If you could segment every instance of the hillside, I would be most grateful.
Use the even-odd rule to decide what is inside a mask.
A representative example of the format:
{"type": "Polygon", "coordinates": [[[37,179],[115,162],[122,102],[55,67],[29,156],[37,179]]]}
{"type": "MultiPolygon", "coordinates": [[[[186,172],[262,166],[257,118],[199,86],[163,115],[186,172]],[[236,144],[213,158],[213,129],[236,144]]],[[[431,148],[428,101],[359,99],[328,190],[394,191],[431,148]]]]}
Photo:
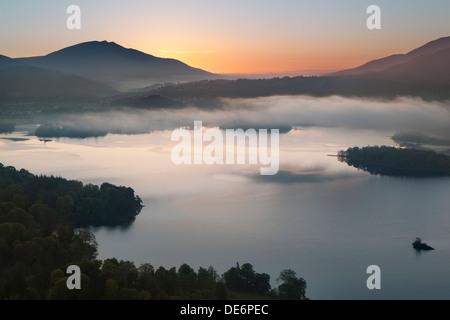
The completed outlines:
{"type": "Polygon", "coordinates": [[[209,108],[216,106],[216,98],[244,98],[265,97],[275,95],[309,95],[317,97],[336,95],[351,97],[369,97],[393,99],[399,96],[416,96],[428,101],[450,99],[449,85],[445,83],[400,81],[373,76],[369,77],[335,77],[323,76],[321,77],[304,77],[263,79],[253,80],[246,79],[232,80],[213,80],[188,83],[172,84],[150,89],[143,92],[134,93],[134,98],[131,98],[131,94],[125,99],[120,100],[123,104],[130,105],[135,101],[151,95],[157,95],[166,99],[177,100],[185,104],[194,103],[198,106],[209,108]]]}
{"type": "Polygon", "coordinates": [[[70,75],[59,72],[36,67],[20,65],[0,70],[0,99],[2,102],[9,101],[21,101],[19,102],[44,100],[48,101],[100,97],[111,95],[117,92],[106,85],[88,79],[73,75],[70,75]]]}
{"type": "Polygon", "coordinates": [[[0,55],[0,69],[2,69],[16,66],[20,64],[19,62],[13,59],[3,55],[0,55]]]}
{"type": "Polygon", "coordinates": [[[372,77],[383,80],[390,80],[414,82],[441,83],[450,84],[450,48],[433,53],[425,54],[410,61],[393,66],[383,71],[369,75],[372,77]]]}
{"type": "Polygon", "coordinates": [[[91,41],[68,47],[44,56],[15,59],[24,64],[35,66],[77,75],[105,83],[119,89],[123,90],[144,87],[156,83],[190,81],[215,78],[217,76],[203,70],[194,68],[178,60],[160,58],[132,49],[125,48],[113,42],[101,41],[91,41]]]}
{"type": "Polygon", "coordinates": [[[370,61],[358,67],[344,70],[330,74],[332,76],[345,76],[360,75],[375,72],[379,72],[387,69],[391,67],[405,63],[424,55],[428,55],[433,54],[446,49],[450,48],[450,37],[442,37],[428,43],[405,54],[396,54],[383,58],[370,61]]]}

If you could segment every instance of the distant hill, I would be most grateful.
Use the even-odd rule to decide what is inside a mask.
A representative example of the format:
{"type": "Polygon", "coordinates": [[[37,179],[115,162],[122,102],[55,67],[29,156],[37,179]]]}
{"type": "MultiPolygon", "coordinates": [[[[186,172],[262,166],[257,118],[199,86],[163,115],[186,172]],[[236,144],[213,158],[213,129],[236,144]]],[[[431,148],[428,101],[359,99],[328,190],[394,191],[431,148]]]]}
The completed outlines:
{"type": "Polygon", "coordinates": [[[98,97],[103,97],[117,93],[117,91],[105,85],[92,80],[73,75],[70,75],[59,72],[31,66],[19,65],[10,68],[0,69],[0,99],[2,102],[11,100],[20,102],[42,100],[52,101],[57,100],[74,99],[98,97]]]}
{"type": "Polygon", "coordinates": [[[180,101],[186,104],[190,103],[206,108],[211,108],[222,105],[219,98],[245,98],[264,97],[276,95],[309,95],[317,97],[322,97],[336,95],[350,97],[371,97],[387,99],[393,99],[399,96],[414,96],[429,101],[450,99],[450,87],[448,83],[442,83],[418,81],[403,81],[384,79],[382,75],[371,74],[371,76],[358,76],[336,77],[331,76],[311,77],[278,78],[254,80],[245,79],[233,80],[212,80],[178,84],[173,84],[151,88],[143,92],[136,92],[133,99],[131,94],[121,102],[129,101],[124,105],[129,105],[136,100],[141,100],[146,96],[157,95],[167,99],[180,101]]]}
{"type": "Polygon", "coordinates": [[[0,55],[0,69],[8,68],[11,67],[16,66],[20,64],[19,62],[13,59],[3,55],[0,55]]]}
{"type": "Polygon", "coordinates": [[[160,58],[132,49],[127,49],[113,42],[101,41],[93,41],[78,44],[49,54],[45,56],[24,58],[18,58],[17,61],[29,65],[77,75],[105,83],[119,89],[125,90],[130,89],[140,88],[157,83],[178,82],[192,81],[196,80],[218,78],[218,76],[200,69],[193,68],[182,62],[174,59],[168,59],[160,58]]]}
{"type": "Polygon", "coordinates": [[[448,37],[444,37],[430,42],[418,48],[413,50],[406,54],[397,54],[393,55],[383,58],[371,61],[366,63],[361,66],[351,69],[344,70],[330,74],[330,75],[335,76],[343,76],[362,75],[364,74],[383,71],[394,66],[406,63],[425,55],[435,54],[440,51],[450,48],[450,36],[448,37]]]}
{"type": "Polygon", "coordinates": [[[413,82],[421,82],[441,84],[446,84],[450,85],[450,46],[449,48],[433,53],[424,54],[407,62],[393,66],[382,71],[369,75],[372,77],[382,80],[391,80],[413,82]]]}

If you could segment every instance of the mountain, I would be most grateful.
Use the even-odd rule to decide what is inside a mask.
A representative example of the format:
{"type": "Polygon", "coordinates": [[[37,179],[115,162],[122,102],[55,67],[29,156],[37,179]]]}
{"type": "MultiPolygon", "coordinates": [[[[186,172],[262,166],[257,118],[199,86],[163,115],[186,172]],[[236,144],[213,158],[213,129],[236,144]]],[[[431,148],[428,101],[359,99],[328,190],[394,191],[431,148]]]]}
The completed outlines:
{"type": "Polygon", "coordinates": [[[16,66],[20,64],[19,62],[13,59],[3,55],[0,55],[0,69],[8,68],[11,67],[16,66]]]}
{"type": "Polygon", "coordinates": [[[448,89],[450,84],[450,46],[449,48],[433,53],[427,53],[419,56],[407,62],[395,65],[380,72],[374,73],[366,76],[381,80],[384,80],[410,82],[433,84],[446,84],[448,89]]]}
{"type": "Polygon", "coordinates": [[[422,56],[427,55],[433,54],[446,49],[450,48],[450,36],[448,37],[444,37],[430,42],[418,48],[413,50],[406,54],[397,54],[393,55],[383,58],[371,61],[360,66],[352,69],[343,70],[329,75],[336,76],[345,76],[360,75],[375,72],[380,72],[392,67],[409,62],[422,56]]]}
{"type": "Polygon", "coordinates": [[[24,58],[19,58],[15,60],[25,64],[77,75],[105,83],[119,89],[125,90],[130,89],[140,88],[157,83],[192,81],[196,80],[216,78],[219,77],[200,69],[193,68],[184,63],[174,59],[168,59],[160,58],[132,49],[127,49],[113,42],[101,41],[94,41],[77,44],[49,54],[45,56],[24,58]]]}
{"type": "Polygon", "coordinates": [[[105,85],[92,80],[73,75],[66,74],[56,71],[25,65],[19,65],[10,68],[0,69],[0,101],[4,102],[13,100],[22,102],[29,101],[52,101],[59,100],[88,98],[108,96],[117,93],[117,91],[105,85]]]}

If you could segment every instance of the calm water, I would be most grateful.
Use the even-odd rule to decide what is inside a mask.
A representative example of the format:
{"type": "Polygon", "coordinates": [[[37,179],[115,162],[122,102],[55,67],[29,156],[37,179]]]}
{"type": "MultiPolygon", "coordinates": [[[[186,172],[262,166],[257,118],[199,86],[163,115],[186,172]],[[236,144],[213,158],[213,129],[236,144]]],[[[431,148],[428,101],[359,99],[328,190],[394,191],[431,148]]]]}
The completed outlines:
{"type": "Polygon", "coordinates": [[[114,257],[139,263],[151,262],[154,266],[172,267],[187,263],[194,268],[213,265],[221,274],[238,261],[252,263],[257,271],[271,274],[273,286],[281,270],[291,268],[304,278],[308,285],[307,296],[313,299],[450,299],[450,178],[409,179],[373,176],[349,167],[329,155],[351,146],[394,144],[389,138],[395,131],[329,129],[310,127],[281,135],[280,173],[273,177],[260,178],[259,166],[232,166],[226,165],[178,166],[171,164],[170,153],[174,143],[170,142],[171,130],[138,135],[108,135],[102,138],[78,140],[64,138],[45,143],[32,136],[27,136],[19,126],[14,134],[0,136],[1,160],[3,164],[27,169],[34,174],[52,174],[97,184],[105,181],[133,187],[144,200],[145,207],[133,225],[127,229],[98,228],[94,230],[99,246],[99,259],[114,257]],[[366,268],[373,264],[381,266],[381,290],[369,291],[366,287],[366,268]],[[417,254],[410,244],[418,236],[438,250],[417,254]],[[26,140],[14,141],[3,138],[21,138],[26,140]]]}

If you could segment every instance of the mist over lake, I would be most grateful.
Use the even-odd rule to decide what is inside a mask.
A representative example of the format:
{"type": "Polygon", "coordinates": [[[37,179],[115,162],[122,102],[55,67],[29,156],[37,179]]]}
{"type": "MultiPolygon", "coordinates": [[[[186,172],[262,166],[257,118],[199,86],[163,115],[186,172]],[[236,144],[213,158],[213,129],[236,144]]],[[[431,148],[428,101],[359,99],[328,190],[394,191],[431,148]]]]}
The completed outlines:
{"type": "MultiPolygon", "coordinates": [[[[235,128],[278,128],[286,132],[296,127],[315,127],[358,129],[397,132],[418,132],[441,136],[448,136],[450,130],[448,125],[450,121],[450,107],[447,101],[428,102],[419,98],[409,97],[401,97],[391,100],[382,100],[371,98],[348,98],[337,96],[319,98],[308,96],[274,96],[248,99],[223,98],[212,108],[198,108],[194,103],[181,109],[161,108],[150,110],[123,107],[125,108],[83,113],[79,111],[35,114],[30,118],[37,124],[54,128],[64,128],[84,133],[86,137],[106,135],[107,133],[134,134],[193,126],[194,121],[203,121],[203,125],[208,127],[235,128]]],[[[65,135],[57,131],[55,137],[70,137],[70,133],[65,135]]],[[[32,129],[26,128],[33,134],[36,128],[32,129]]]]}
{"type": "MultiPolygon", "coordinates": [[[[413,98],[399,98],[392,101],[335,97],[315,98],[304,96],[276,96],[267,98],[243,99],[223,99],[220,107],[213,110],[198,110],[195,106],[178,110],[140,110],[97,112],[34,117],[15,124],[15,132],[1,135],[2,164],[26,169],[35,174],[57,175],[96,184],[105,182],[132,187],[143,199],[145,207],[134,223],[126,228],[92,228],[99,242],[99,259],[114,257],[139,263],[151,262],[154,266],[178,266],[186,262],[193,267],[214,265],[221,274],[237,262],[248,262],[270,274],[273,285],[281,269],[292,268],[308,282],[307,296],[314,299],[448,299],[450,252],[450,217],[450,178],[431,178],[421,179],[375,176],[348,166],[329,156],[353,146],[382,145],[397,145],[390,137],[399,132],[418,132],[437,138],[448,136],[450,120],[448,105],[442,102],[428,102],[413,98]],[[283,129],[280,138],[280,170],[276,176],[260,177],[258,165],[173,165],[170,156],[174,143],[170,141],[172,130],[181,126],[191,127],[196,119],[209,127],[283,129]],[[33,134],[39,126],[75,128],[86,131],[94,129],[103,134],[95,138],[77,139],[62,137],[42,141],[33,134]],[[382,290],[370,291],[366,288],[367,267],[374,264],[380,266],[382,274],[382,290]],[[417,253],[410,244],[419,236],[434,247],[436,251],[417,253]]],[[[439,146],[444,152],[450,146],[439,146]]]]}

